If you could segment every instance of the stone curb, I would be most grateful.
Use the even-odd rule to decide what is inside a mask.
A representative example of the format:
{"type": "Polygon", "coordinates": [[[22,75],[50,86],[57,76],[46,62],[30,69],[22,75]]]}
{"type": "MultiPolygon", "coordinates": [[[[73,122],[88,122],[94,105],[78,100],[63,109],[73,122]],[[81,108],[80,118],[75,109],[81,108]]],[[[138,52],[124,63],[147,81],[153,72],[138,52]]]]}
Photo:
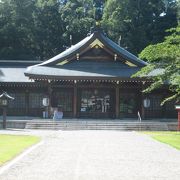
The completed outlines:
{"type": "Polygon", "coordinates": [[[15,164],[18,162],[27,155],[34,150],[43,144],[44,142],[42,139],[40,142],[32,146],[26,150],[16,157],[3,165],[4,166],[0,167],[0,175],[2,174],[10,168],[15,164]]]}

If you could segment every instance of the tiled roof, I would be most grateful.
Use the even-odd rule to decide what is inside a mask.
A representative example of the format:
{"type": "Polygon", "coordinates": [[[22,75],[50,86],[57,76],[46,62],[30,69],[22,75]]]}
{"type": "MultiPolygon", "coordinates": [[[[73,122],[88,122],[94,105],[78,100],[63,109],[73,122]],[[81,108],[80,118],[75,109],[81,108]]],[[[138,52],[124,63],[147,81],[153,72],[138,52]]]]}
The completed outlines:
{"type": "Polygon", "coordinates": [[[40,64],[40,65],[44,65],[47,66],[56,64],[61,61],[69,58],[70,56],[75,55],[78,53],[81,53],[81,51],[90,45],[93,41],[97,39],[101,41],[101,42],[112,50],[112,52],[117,53],[118,55],[123,57],[133,63],[137,64],[137,65],[142,67],[148,64],[137,57],[128,51],[118,45],[107,37],[101,32],[97,31],[99,32],[95,32],[89,36],[88,36],[78,43],[72,46],[68,49],[52,58],[40,64]]]}
{"type": "Polygon", "coordinates": [[[28,77],[25,76],[24,73],[28,65],[33,65],[41,62],[39,61],[29,61],[7,60],[0,60],[0,83],[3,82],[31,82],[28,77]]]}
{"type": "Polygon", "coordinates": [[[25,70],[25,75],[35,79],[35,76],[52,76],[57,78],[68,77],[115,77],[119,78],[124,77],[129,78],[135,73],[143,67],[147,65],[147,63],[141,60],[126,50],[119,46],[108,38],[101,32],[97,31],[92,34],[73,46],[56,56],[40,64],[28,67],[26,71],[25,70]],[[84,61],[83,56],[81,56],[83,52],[87,51],[91,47],[93,43],[97,43],[101,44],[109,49],[113,55],[112,59],[108,62],[104,61],[99,61],[93,62],[93,59],[88,61],[84,61]],[[115,62],[113,58],[116,53],[118,57],[122,57],[122,61],[119,60],[115,62]],[[131,67],[126,65],[123,60],[128,63],[136,67],[131,67]],[[80,54],[80,60],[76,61],[77,54],[80,54]]]}
{"type": "Polygon", "coordinates": [[[26,72],[27,73],[30,67],[30,72],[36,76],[47,77],[47,76],[63,78],[64,77],[76,77],[103,78],[107,77],[112,78],[112,77],[121,78],[128,78],[139,70],[141,69],[137,67],[130,68],[126,65],[122,65],[122,63],[116,62],[108,62],[104,63],[98,62],[86,62],[80,61],[82,62],[78,62],[78,64],[74,62],[67,64],[63,66],[52,67],[42,66],[30,66],[26,72]]]}
{"type": "Polygon", "coordinates": [[[4,68],[0,68],[0,82],[30,82],[29,78],[24,75],[24,74],[26,68],[18,67],[13,68],[11,67],[2,67],[4,68]]]}

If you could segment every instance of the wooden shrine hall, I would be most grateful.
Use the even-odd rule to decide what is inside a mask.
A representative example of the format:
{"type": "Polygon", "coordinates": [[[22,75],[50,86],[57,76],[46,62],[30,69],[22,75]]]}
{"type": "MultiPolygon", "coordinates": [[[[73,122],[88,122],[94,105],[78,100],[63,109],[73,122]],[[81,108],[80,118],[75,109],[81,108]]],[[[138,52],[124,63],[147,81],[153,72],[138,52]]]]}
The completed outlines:
{"type": "Polygon", "coordinates": [[[8,115],[17,116],[41,116],[46,109],[50,118],[54,108],[61,106],[64,114],[64,118],[89,118],[122,119],[133,118],[137,119],[137,114],[141,114],[143,119],[164,118],[172,118],[176,117],[176,113],[173,102],[169,102],[162,106],[160,104],[163,98],[169,94],[167,87],[155,91],[150,94],[143,94],[142,91],[152,82],[150,77],[155,76],[158,70],[152,71],[147,78],[132,78],[132,75],[139,71],[143,67],[148,64],[141,60],[108,38],[103,32],[100,27],[100,22],[103,15],[103,8],[104,1],[93,1],[94,9],[94,18],[96,22],[95,28],[80,42],[54,57],[44,62],[30,61],[0,61],[0,94],[4,91],[8,92],[11,96],[15,98],[14,101],[9,102],[8,115]],[[48,107],[45,108],[42,103],[44,99],[48,99],[48,107]]]}
{"type": "MultiPolygon", "coordinates": [[[[109,39],[100,29],[96,29],[84,39],[58,55],[48,60],[36,65],[30,66],[25,70],[25,74],[33,83],[37,90],[41,95],[41,101],[43,96],[48,97],[50,101],[49,108],[49,112],[54,108],[60,106],[63,108],[64,116],[74,118],[111,118],[115,119],[133,118],[137,118],[138,111],[141,114],[142,118],[171,118],[176,116],[173,103],[169,103],[164,106],[160,106],[161,99],[168,94],[168,90],[165,87],[162,94],[162,90],[158,90],[145,96],[141,91],[152,81],[148,78],[132,78],[131,76],[137,72],[143,67],[147,65],[147,63],[141,60],[109,39]],[[144,102],[148,97],[149,103],[149,107],[144,107],[144,102]]],[[[38,111],[41,115],[42,104],[38,111]]],[[[33,106],[34,105],[28,105],[28,107],[33,106]]],[[[31,112],[31,110],[27,110],[27,112],[31,112]]]]}

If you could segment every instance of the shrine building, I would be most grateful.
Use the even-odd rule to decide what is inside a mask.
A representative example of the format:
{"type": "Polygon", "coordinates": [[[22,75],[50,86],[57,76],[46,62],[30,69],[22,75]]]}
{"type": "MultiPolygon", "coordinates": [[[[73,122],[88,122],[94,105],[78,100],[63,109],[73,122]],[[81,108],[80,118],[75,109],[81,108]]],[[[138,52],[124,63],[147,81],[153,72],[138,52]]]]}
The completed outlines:
{"type": "Polygon", "coordinates": [[[50,118],[51,112],[54,108],[61,106],[64,113],[64,118],[80,118],[103,119],[137,119],[138,111],[143,119],[175,118],[176,114],[173,102],[169,102],[162,106],[160,104],[163,98],[170,94],[166,86],[149,94],[141,93],[152,81],[150,76],[155,75],[156,71],[148,77],[140,78],[132,78],[132,75],[148,64],[118,45],[107,37],[100,28],[95,30],[78,43],[72,46],[63,52],[52,58],[43,62],[31,61],[0,61],[0,92],[6,91],[16,99],[9,104],[8,110],[8,114],[14,116],[37,116],[42,117],[42,113],[45,109],[42,104],[43,98],[49,99],[49,104],[48,109],[50,118]]]}

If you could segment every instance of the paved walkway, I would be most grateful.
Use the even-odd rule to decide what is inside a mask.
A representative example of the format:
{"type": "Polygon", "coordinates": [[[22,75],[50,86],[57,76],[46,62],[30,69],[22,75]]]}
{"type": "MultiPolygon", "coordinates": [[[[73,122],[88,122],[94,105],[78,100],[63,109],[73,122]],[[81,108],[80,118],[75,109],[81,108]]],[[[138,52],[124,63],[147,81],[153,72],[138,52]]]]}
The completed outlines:
{"type": "MultiPolygon", "coordinates": [[[[44,143],[20,160],[9,169],[0,175],[0,180],[180,180],[180,151],[155,141],[146,135],[144,135],[134,132],[108,131],[18,131],[20,132],[12,131],[10,133],[25,134],[32,134],[41,135],[44,143]]],[[[1,130],[0,133],[4,133],[1,130]]]]}

